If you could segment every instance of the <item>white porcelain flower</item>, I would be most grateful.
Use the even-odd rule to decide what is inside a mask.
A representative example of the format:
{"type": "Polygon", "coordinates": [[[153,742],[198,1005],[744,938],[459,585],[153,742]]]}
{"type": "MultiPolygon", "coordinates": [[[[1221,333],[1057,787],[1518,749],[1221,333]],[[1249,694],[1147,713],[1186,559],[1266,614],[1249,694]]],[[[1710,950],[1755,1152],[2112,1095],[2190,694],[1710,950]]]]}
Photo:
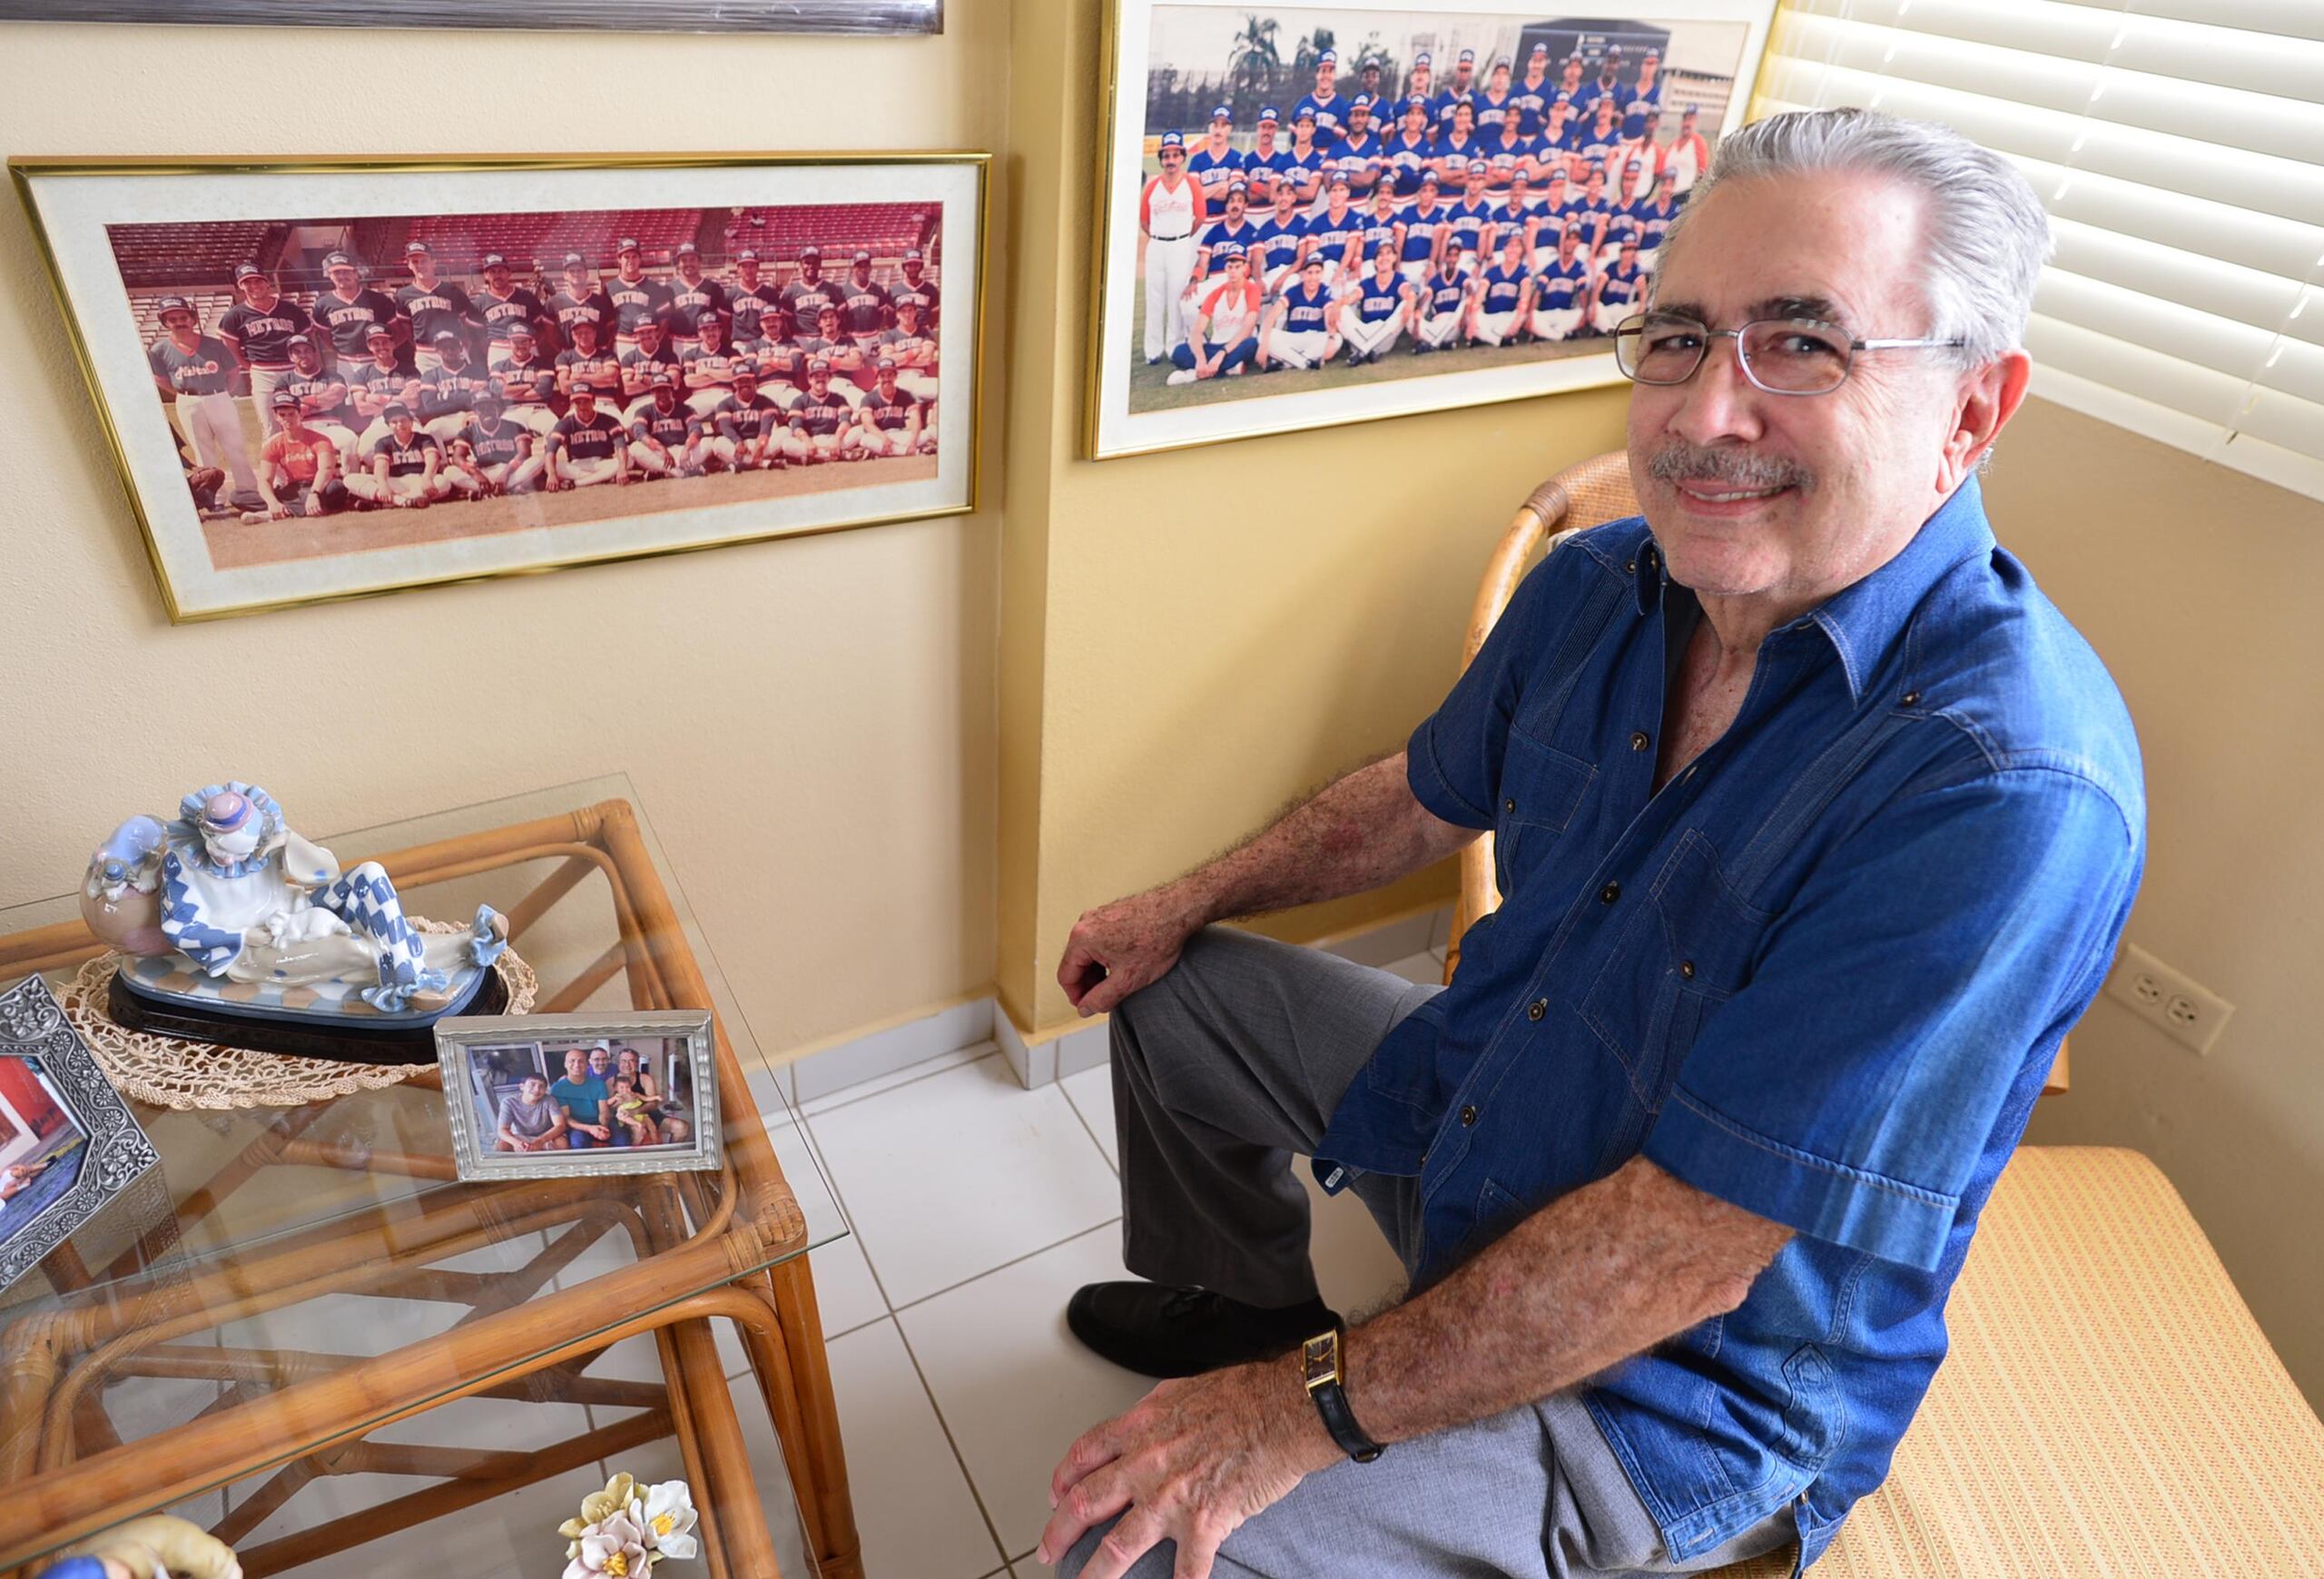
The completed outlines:
{"type": "Polygon", "coordinates": [[[652,1562],[645,1544],[643,1527],[626,1511],[612,1514],[600,1522],[585,1527],[578,1535],[576,1552],[565,1571],[562,1579],[646,1579],[652,1562]]]}
{"type": "Polygon", "coordinates": [[[680,1479],[653,1485],[645,1491],[643,1501],[644,1542],[660,1558],[691,1559],[696,1555],[699,1543],[693,1533],[698,1518],[687,1484],[680,1479]]]}

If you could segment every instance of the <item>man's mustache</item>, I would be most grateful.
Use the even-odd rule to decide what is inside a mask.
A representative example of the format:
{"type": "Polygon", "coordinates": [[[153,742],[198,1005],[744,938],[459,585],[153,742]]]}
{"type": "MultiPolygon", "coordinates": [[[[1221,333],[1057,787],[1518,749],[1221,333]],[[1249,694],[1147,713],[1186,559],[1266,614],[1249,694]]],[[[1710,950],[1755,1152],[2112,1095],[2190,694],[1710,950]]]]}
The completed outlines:
{"type": "Polygon", "coordinates": [[[1670,441],[1649,459],[1648,475],[1664,483],[1719,483],[1731,489],[1754,491],[1796,486],[1807,492],[1815,487],[1815,475],[1797,463],[1731,448],[1696,446],[1682,439],[1670,441]]]}

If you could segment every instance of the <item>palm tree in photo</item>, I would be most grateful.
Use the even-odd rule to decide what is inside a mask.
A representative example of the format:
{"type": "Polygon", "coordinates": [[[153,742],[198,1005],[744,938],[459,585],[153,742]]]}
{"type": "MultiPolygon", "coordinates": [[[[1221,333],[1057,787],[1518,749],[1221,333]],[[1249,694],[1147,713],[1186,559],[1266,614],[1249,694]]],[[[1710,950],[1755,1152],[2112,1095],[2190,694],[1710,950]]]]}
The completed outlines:
{"type": "Polygon", "coordinates": [[[1280,72],[1282,64],[1275,42],[1280,24],[1275,19],[1250,14],[1230,46],[1229,70],[1232,79],[1244,85],[1266,82],[1280,72]]]}

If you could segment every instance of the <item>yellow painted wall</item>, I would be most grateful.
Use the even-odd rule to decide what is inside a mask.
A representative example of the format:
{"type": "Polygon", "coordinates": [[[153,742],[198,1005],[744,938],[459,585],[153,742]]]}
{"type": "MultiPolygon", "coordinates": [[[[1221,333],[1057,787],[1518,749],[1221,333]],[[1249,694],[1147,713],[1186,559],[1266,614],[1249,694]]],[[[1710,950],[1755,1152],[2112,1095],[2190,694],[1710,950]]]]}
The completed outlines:
{"type": "MultiPolygon", "coordinates": [[[[1100,0],[1018,0],[1010,168],[1016,233],[1007,541],[1003,552],[1000,1002],[1022,1028],[1045,1031],[1072,1017],[1053,969],[1080,911],[1185,871],[1264,821],[1287,800],[1371,755],[1394,748],[1452,684],[1469,606],[1489,549],[1528,490],[1561,466],[1620,444],[1624,392],[1609,390],[1095,464],[1079,459],[1098,100],[1100,0]]],[[[1370,896],[1274,918],[1267,929],[1305,939],[1452,895],[1450,865],[1370,896]]]]}
{"type": "Polygon", "coordinates": [[[2324,768],[2324,625],[2314,606],[2324,579],[2324,505],[2038,400],[2027,403],[1999,451],[1985,490],[1997,533],[2099,651],[2128,699],[2144,754],[2150,811],[2148,866],[2126,936],[2236,1003],[2236,1012],[2211,1053],[2200,1059],[2104,996],[2074,1031],[2071,1091],[2039,1104],[2028,1137],[2038,1142],[2132,1146],[2155,1159],[2186,1199],[2270,1338],[2311,1402],[2324,1407],[2324,1239],[2311,1226],[2324,1194],[2324,1044],[2315,993],[2324,946],[2324,825],[2315,812],[2315,786],[2324,768]]]}
{"type": "MultiPolygon", "coordinates": [[[[942,999],[988,991],[991,971],[999,490],[973,515],[172,628],[165,623],[143,552],[67,350],[23,213],[10,196],[0,218],[0,651],[8,742],[0,757],[0,904],[64,892],[112,822],[227,773],[261,781],[318,834],[622,768],[630,774],[763,1048],[771,1052],[942,999]]],[[[1006,131],[1009,0],[949,0],[946,35],[912,40],[270,29],[266,77],[284,91],[250,91],[251,29],[9,25],[0,154],[962,147],[1000,149],[1006,131]],[[426,87],[415,96],[353,91],[363,74],[426,87]]]]}

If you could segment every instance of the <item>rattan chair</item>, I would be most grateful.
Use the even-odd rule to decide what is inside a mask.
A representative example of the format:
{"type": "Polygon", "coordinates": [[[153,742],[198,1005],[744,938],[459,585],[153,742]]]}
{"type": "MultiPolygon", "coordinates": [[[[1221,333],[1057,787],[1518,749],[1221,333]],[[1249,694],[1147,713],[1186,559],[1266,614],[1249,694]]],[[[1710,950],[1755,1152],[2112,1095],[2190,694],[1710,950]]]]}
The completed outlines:
{"type": "MultiPolygon", "coordinates": [[[[1858,1504],[1815,1572],[1816,1579],[2115,1579],[2129,1574],[2324,1575],[2324,1426],[2299,1392],[2184,1204],[2153,1162],[2133,1151],[2085,1147],[2021,1147],[1984,1209],[1977,1239],[1946,1306],[1952,1347],[1879,1488],[1858,1504]]],[[[1536,555],[1577,530],[1640,512],[1623,451],[1582,461],[1537,487],[1523,503],[1491,558],[1472,609],[1462,666],[1472,661],[1536,555]]],[[[1466,926],[1499,906],[1491,833],[1467,846],[1444,977],[1450,982],[1466,926]]],[[[1791,1571],[1789,1548],[1720,1571],[1728,1579],[1777,1579],[1791,1571]]],[[[2046,1090],[2064,1089],[2063,1046],[2046,1090]]]]}

